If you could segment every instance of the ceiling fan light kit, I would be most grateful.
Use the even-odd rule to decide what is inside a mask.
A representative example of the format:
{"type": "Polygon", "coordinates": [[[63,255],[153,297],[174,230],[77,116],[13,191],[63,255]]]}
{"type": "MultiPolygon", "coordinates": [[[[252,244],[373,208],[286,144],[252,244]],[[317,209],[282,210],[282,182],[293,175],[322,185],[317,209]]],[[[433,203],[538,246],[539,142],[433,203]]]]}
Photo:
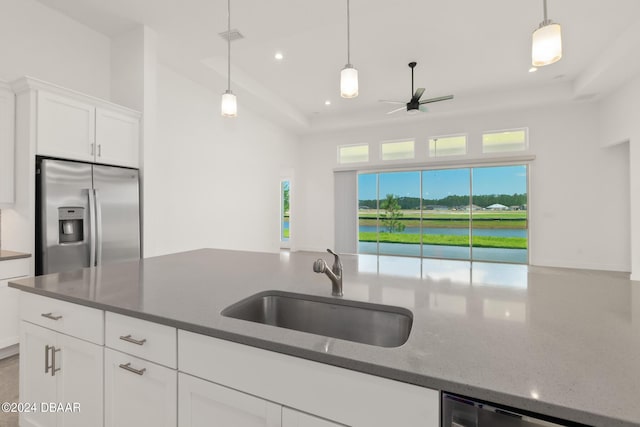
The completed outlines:
{"type": "Polygon", "coordinates": [[[543,0],[544,18],[539,27],[533,32],[532,41],[532,66],[537,67],[553,64],[562,58],[562,45],[561,28],[560,24],[554,23],[547,18],[547,1],[543,0]]]}
{"type": "Polygon", "coordinates": [[[231,14],[230,9],[230,0],[228,0],[228,27],[227,36],[228,58],[228,85],[227,90],[223,93],[221,101],[221,115],[224,117],[237,117],[237,100],[235,95],[231,90],[230,85],[231,79],[230,75],[231,71],[231,33],[230,18],[231,14]]]}
{"type": "Polygon", "coordinates": [[[358,96],[359,89],[358,84],[358,71],[353,66],[350,61],[350,1],[347,0],[347,63],[341,72],[340,83],[341,97],[346,98],[354,98],[358,96]]]}

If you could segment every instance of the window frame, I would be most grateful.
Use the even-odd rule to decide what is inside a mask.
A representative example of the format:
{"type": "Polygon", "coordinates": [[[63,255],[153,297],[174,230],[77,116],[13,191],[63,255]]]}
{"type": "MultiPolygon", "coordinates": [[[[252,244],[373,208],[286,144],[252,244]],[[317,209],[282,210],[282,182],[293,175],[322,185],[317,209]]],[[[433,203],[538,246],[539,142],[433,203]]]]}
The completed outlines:
{"type": "Polygon", "coordinates": [[[435,159],[460,158],[464,158],[465,156],[469,156],[469,133],[458,133],[456,134],[450,134],[430,136],[427,139],[426,147],[427,155],[427,159],[435,159]],[[454,138],[456,137],[464,137],[465,142],[464,147],[464,153],[460,154],[455,154],[439,156],[437,155],[431,155],[430,142],[433,140],[448,138],[454,138]]]}
{"type": "Polygon", "coordinates": [[[405,139],[384,140],[379,143],[379,157],[380,161],[385,162],[402,162],[416,159],[416,138],[403,138],[405,139]],[[391,159],[384,159],[383,146],[386,144],[391,144],[406,143],[411,142],[413,146],[412,157],[405,158],[391,159]]]}
{"type": "Polygon", "coordinates": [[[370,143],[358,143],[354,144],[346,144],[337,146],[337,164],[342,165],[349,165],[367,163],[371,161],[371,154],[370,143]],[[359,147],[362,146],[367,146],[367,160],[352,161],[344,162],[343,163],[341,155],[341,149],[351,147],[359,147]]]}
{"type": "Polygon", "coordinates": [[[482,131],[480,141],[480,147],[482,155],[489,156],[494,156],[507,155],[517,153],[524,153],[528,152],[529,148],[529,127],[520,127],[518,128],[512,128],[497,130],[482,131]],[[495,151],[489,152],[485,151],[484,136],[490,134],[497,134],[511,132],[516,132],[519,131],[524,131],[524,147],[520,150],[499,151],[495,151]]]}

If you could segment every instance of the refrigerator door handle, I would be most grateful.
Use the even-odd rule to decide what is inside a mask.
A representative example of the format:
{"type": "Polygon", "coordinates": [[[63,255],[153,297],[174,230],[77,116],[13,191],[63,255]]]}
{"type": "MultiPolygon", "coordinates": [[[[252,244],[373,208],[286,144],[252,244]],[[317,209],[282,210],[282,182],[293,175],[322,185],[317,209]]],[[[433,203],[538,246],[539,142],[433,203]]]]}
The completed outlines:
{"type": "Polygon", "coordinates": [[[96,252],[96,265],[102,265],[102,247],[103,243],[102,222],[102,208],[100,200],[99,195],[98,189],[94,189],[94,196],[95,206],[96,216],[95,214],[96,222],[96,233],[97,237],[95,254],[96,252]]]}
{"type": "Polygon", "coordinates": [[[90,241],[89,244],[90,260],[89,267],[92,267],[96,265],[96,232],[95,209],[95,198],[93,189],[87,189],[88,197],[88,207],[89,229],[89,237],[90,241]]]}

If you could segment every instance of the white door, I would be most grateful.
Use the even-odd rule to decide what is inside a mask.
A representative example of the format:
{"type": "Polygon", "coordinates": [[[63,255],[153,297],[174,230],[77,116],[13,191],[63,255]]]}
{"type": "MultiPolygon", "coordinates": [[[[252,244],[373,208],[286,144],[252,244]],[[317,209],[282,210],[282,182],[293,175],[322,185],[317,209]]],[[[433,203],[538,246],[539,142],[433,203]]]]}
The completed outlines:
{"type": "Polygon", "coordinates": [[[301,412],[290,408],[284,407],[282,413],[282,427],[342,427],[343,425],[301,412]]]}
{"type": "Polygon", "coordinates": [[[40,90],[38,94],[37,107],[37,143],[36,150],[37,154],[46,155],[77,160],[94,161],[95,123],[95,107],[77,100],[40,90]]]}
{"type": "Polygon", "coordinates": [[[94,426],[98,427],[103,425],[103,347],[75,338],[58,333],[58,346],[60,350],[56,355],[56,368],[61,370],[56,372],[57,384],[57,398],[54,402],[70,405],[63,408],[58,414],[58,427],[79,427],[94,426]]]}
{"type": "Polygon", "coordinates": [[[138,427],[143,426],[166,427],[176,427],[177,413],[177,371],[107,348],[105,348],[105,427],[138,427]]]}
{"type": "Polygon", "coordinates": [[[184,427],[280,427],[282,422],[281,406],[277,404],[228,388],[184,374],[180,372],[178,392],[179,420],[178,426],[184,427]]]}
{"type": "Polygon", "coordinates": [[[20,358],[19,363],[20,375],[19,398],[20,402],[32,402],[37,405],[34,411],[24,411],[20,413],[20,427],[56,427],[56,415],[52,412],[44,412],[40,410],[40,403],[57,401],[56,379],[51,370],[51,347],[56,345],[57,333],[48,329],[22,321],[20,335],[20,358]]]}
{"type": "Polygon", "coordinates": [[[139,143],[139,119],[134,117],[100,108],[96,109],[96,162],[101,163],[133,167],[138,167],[139,143]]]}

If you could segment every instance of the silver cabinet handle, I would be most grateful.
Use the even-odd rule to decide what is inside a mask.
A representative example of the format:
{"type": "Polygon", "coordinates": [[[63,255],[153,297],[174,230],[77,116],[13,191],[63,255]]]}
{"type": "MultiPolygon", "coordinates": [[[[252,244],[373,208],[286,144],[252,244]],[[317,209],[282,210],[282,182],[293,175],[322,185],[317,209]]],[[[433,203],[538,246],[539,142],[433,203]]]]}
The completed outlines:
{"type": "Polygon", "coordinates": [[[131,334],[124,336],[120,336],[119,338],[124,341],[138,345],[142,346],[146,341],[146,339],[138,340],[132,338],[131,334]]]}
{"type": "Polygon", "coordinates": [[[41,316],[55,321],[62,319],[63,316],[61,315],[56,316],[52,315],[52,312],[48,312],[50,313],[42,313],[41,316]]]}
{"type": "Polygon", "coordinates": [[[51,369],[51,376],[55,376],[55,372],[60,371],[60,368],[55,368],[55,363],[56,358],[55,356],[56,352],[60,352],[60,349],[57,349],[53,346],[45,345],[45,373],[48,373],[51,369]],[[49,365],[49,353],[51,350],[51,365],[49,365]]]}
{"type": "Polygon", "coordinates": [[[98,157],[101,157],[101,144],[98,144],[98,157]]]}
{"type": "Polygon", "coordinates": [[[49,370],[51,367],[49,365],[49,351],[52,347],[48,345],[45,345],[45,374],[49,372],[49,370]]]}
{"type": "Polygon", "coordinates": [[[124,364],[120,364],[119,367],[130,372],[134,373],[138,375],[142,375],[145,373],[146,369],[147,368],[143,368],[139,370],[131,367],[131,363],[128,363],[124,364]]]}

